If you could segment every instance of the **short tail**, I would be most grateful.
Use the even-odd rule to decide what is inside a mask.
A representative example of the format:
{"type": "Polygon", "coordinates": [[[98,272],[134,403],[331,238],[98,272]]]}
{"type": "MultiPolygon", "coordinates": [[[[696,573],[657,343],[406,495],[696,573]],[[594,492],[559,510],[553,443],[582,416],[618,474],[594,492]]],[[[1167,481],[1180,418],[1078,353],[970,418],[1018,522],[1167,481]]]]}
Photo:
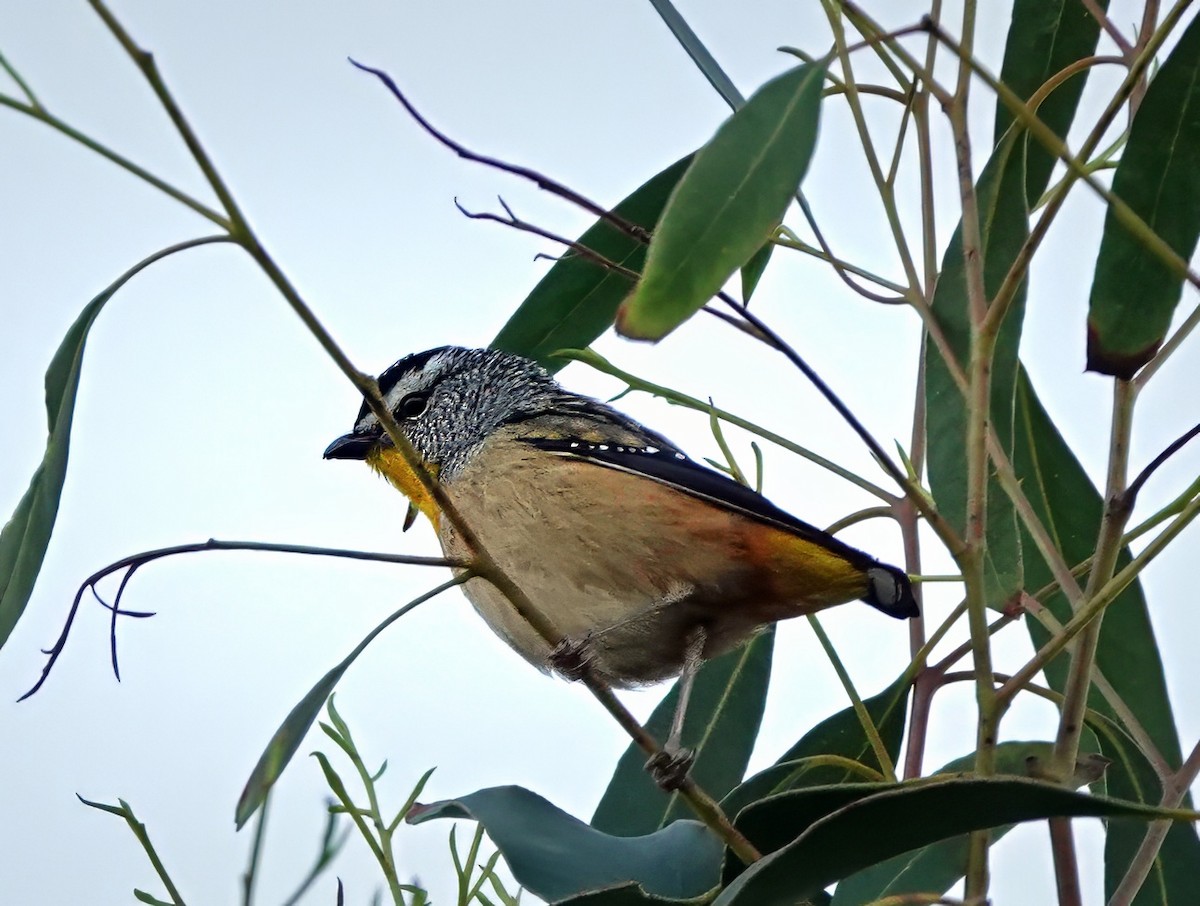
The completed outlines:
{"type": "Polygon", "coordinates": [[[911,583],[906,573],[898,568],[882,564],[875,564],[867,569],[868,591],[862,600],[886,614],[899,619],[916,617],[921,614],[913,594],[911,583]]]}

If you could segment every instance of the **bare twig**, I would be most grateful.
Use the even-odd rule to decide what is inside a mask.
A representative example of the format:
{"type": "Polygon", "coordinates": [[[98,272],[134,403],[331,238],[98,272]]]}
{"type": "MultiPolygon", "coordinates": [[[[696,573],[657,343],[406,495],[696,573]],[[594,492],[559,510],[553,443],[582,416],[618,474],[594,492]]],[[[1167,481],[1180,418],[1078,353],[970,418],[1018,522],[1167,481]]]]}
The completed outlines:
{"type": "Polygon", "coordinates": [[[94,591],[97,584],[107,577],[122,570],[126,571],[111,605],[96,597],[111,613],[112,625],[110,630],[113,671],[119,680],[116,650],[116,621],[118,616],[143,617],[153,614],[120,610],[120,601],[129,582],[136,570],[156,560],[176,555],[214,551],[242,551],[269,552],[331,557],[424,566],[465,567],[466,563],[451,559],[274,543],[209,539],[208,541],[160,548],[127,556],[105,566],[88,577],[80,586],[75,595],[59,637],[52,646],[44,651],[48,659],[37,682],[17,700],[28,699],[41,688],[64,649],[84,594],[88,590],[94,591]]]}
{"type": "Polygon", "coordinates": [[[1154,472],[1191,440],[1200,434],[1200,423],[1186,432],[1173,442],[1148,464],[1129,485],[1124,494],[1124,506],[1131,510],[1141,489],[1154,472]]]}
{"type": "Polygon", "coordinates": [[[642,242],[649,242],[648,231],[596,203],[577,192],[535,170],[471,151],[439,130],[420,114],[396,84],[388,73],[350,59],[352,65],[377,77],[386,87],[424,131],[461,158],[491,167],[531,181],[540,188],[574,204],[611,224],[622,232],[642,242]]]}

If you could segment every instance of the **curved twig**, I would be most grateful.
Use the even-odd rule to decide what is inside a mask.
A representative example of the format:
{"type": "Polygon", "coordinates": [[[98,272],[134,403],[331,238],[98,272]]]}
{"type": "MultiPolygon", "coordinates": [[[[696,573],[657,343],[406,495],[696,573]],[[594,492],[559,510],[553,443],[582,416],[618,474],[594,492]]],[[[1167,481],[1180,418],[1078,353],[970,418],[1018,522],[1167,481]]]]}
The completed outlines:
{"type": "Polygon", "coordinates": [[[353,550],[260,542],[224,541],[210,539],[204,542],[160,548],[128,556],[107,565],[86,578],[77,591],[60,634],[53,646],[42,651],[49,657],[40,676],[33,686],[17,700],[22,701],[32,696],[42,687],[64,648],[72,628],[84,593],[90,589],[95,593],[95,585],[110,575],[123,570],[128,570],[121,583],[113,604],[106,603],[96,594],[97,600],[112,612],[111,647],[114,671],[118,678],[115,634],[116,618],[121,615],[143,618],[153,614],[120,610],[119,602],[132,575],[138,568],[156,560],[179,554],[213,551],[248,551],[290,553],[315,556],[324,556],[414,565],[466,568],[468,563],[444,558],[424,557],[353,550]]]}

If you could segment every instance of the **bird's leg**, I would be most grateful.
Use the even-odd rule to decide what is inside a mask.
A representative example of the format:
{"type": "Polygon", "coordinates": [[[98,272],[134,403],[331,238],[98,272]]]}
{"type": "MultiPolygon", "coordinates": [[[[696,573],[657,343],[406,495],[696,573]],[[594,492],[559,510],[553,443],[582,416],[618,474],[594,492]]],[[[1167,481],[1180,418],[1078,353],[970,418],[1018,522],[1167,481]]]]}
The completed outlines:
{"type": "Polygon", "coordinates": [[[678,685],[679,694],[668,737],[662,750],[648,760],[646,767],[659,787],[669,792],[678,789],[686,778],[695,760],[695,752],[681,745],[683,726],[696,674],[703,662],[703,652],[707,636],[705,626],[697,625],[688,632],[685,641],[685,658],[678,685]]]}
{"type": "Polygon", "coordinates": [[[665,595],[643,610],[636,612],[609,626],[593,630],[578,638],[570,637],[563,638],[551,652],[548,658],[548,667],[572,683],[579,681],[595,658],[595,645],[607,634],[648,619],[658,612],[684,601],[695,590],[693,585],[685,583],[676,583],[665,595]]]}

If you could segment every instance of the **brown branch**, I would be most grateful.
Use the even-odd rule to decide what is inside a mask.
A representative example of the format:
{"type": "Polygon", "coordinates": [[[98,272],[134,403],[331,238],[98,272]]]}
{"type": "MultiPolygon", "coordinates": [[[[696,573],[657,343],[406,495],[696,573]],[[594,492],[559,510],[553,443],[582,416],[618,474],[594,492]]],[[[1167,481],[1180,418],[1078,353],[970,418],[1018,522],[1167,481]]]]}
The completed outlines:
{"type": "Polygon", "coordinates": [[[112,613],[111,646],[114,672],[119,680],[116,651],[115,630],[117,617],[122,615],[138,618],[150,617],[152,613],[121,610],[119,604],[129,581],[136,570],[153,561],[176,555],[212,551],[245,551],[287,553],[314,556],[322,556],[423,566],[467,567],[467,562],[449,559],[264,542],[210,540],[203,542],[160,548],[131,555],[108,564],[85,579],[77,591],[58,639],[51,648],[42,650],[49,657],[36,683],[17,700],[22,701],[33,695],[42,687],[65,646],[85,592],[91,590],[96,599],[112,613]],[[122,570],[127,570],[112,604],[105,602],[96,591],[96,585],[105,578],[122,570]]]}
{"type": "Polygon", "coordinates": [[[540,188],[574,204],[611,224],[623,233],[642,242],[649,242],[648,231],[558,182],[533,169],[509,163],[497,158],[473,152],[432,125],[412,104],[386,72],[360,63],[351,58],[349,62],[358,69],[376,76],[389,90],[421,128],[437,141],[460,157],[529,180],[540,188]]]}

